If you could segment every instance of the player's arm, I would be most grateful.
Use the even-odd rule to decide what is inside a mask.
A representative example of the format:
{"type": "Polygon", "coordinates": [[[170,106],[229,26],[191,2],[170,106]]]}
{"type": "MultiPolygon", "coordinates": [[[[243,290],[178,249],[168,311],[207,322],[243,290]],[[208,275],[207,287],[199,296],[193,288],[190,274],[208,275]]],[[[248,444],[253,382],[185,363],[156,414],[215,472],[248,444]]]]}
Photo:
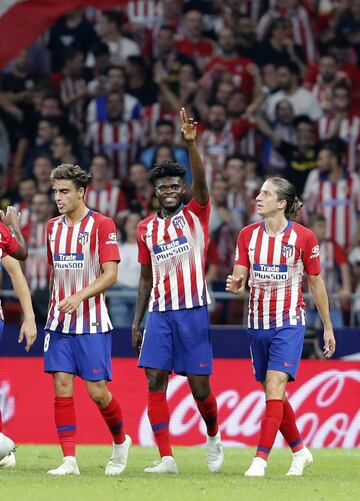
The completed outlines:
{"type": "Polygon", "coordinates": [[[73,313],[78,308],[82,301],[99,295],[105,291],[108,288],[115,284],[117,280],[118,268],[118,261],[110,261],[102,263],[102,273],[95,280],[82,290],[77,292],[71,296],[66,297],[60,302],[58,307],[59,311],[66,313],[73,313]]]}
{"type": "Polygon", "coordinates": [[[315,275],[308,275],[308,278],[310,290],[324,327],[324,349],[323,351],[325,358],[331,358],[335,351],[336,343],[330,316],[328,295],[325,286],[324,282],[320,274],[315,275]]]}
{"type": "Polygon", "coordinates": [[[245,288],[248,276],[248,269],[246,266],[235,264],[234,266],[232,275],[228,275],[226,282],[226,291],[230,292],[237,295],[243,295],[245,291],[245,288]]]}
{"type": "Polygon", "coordinates": [[[26,342],[25,350],[28,351],[35,341],[37,336],[37,329],[35,321],[35,317],[32,304],[30,291],[26,280],[21,268],[19,261],[8,255],[2,259],[2,263],[10,278],[14,289],[22,308],[24,319],[20,331],[18,341],[20,344],[25,338],[26,342]]]}
{"type": "Polygon", "coordinates": [[[19,226],[20,215],[13,206],[8,206],[7,209],[6,214],[0,209],[0,218],[3,223],[8,226],[17,241],[17,245],[15,247],[11,242],[6,250],[7,254],[8,254],[16,259],[22,260],[26,259],[28,255],[28,251],[26,243],[19,226]]]}
{"type": "Polygon", "coordinates": [[[150,296],[152,288],[153,281],[152,270],[151,264],[141,264],[141,272],[139,281],[138,290],[137,300],[134,318],[132,326],[132,345],[137,352],[140,353],[140,351],[143,335],[141,329],[141,324],[144,316],[147,309],[150,296]]]}
{"type": "Polygon", "coordinates": [[[189,154],[193,181],[192,186],[193,195],[196,201],[201,205],[207,205],[209,198],[208,187],[207,187],[205,171],[202,161],[195,142],[197,133],[196,130],[197,123],[192,118],[188,118],[186,114],[185,108],[181,108],[180,113],[181,127],[181,131],[185,140],[189,154]]]}

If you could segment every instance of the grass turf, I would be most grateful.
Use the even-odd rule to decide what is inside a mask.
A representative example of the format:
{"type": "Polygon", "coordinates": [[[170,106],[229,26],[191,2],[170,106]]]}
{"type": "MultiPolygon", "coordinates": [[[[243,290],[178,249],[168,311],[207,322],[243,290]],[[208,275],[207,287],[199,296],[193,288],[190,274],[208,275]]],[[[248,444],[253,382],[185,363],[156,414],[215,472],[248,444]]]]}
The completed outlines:
{"type": "Polygon", "coordinates": [[[47,476],[45,471],[59,465],[61,461],[60,450],[55,446],[20,446],[17,452],[17,466],[15,470],[0,470],[0,500],[60,501],[65,499],[69,501],[86,500],[108,501],[117,500],[195,501],[202,500],[282,501],[353,500],[360,488],[360,449],[322,449],[313,451],[315,461],[302,478],[284,477],[291,460],[289,450],[272,450],[266,477],[258,479],[243,478],[243,473],[249,465],[253,454],[253,449],[225,449],[225,462],[222,472],[217,474],[208,473],[205,462],[205,450],[201,448],[176,447],[174,451],[180,471],[179,475],[152,476],[143,472],[143,468],[157,458],[156,449],[132,447],[127,471],[120,477],[104,477],[104,468],[110,453],[110,447],[98,446],[79,446],[77,452],[81,476],[56,478],[47,476]]]}

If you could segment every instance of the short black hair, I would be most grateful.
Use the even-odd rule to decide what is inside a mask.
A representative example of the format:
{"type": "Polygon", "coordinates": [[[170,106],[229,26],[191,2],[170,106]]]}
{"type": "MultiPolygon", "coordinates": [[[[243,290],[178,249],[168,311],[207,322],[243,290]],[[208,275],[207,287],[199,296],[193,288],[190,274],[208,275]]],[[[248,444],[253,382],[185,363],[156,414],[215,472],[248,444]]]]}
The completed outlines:
{"type": "Polygon", "coordinates": [[[296,129],[300,124],[305,123],[309,125],[314,126],[314,122],[312,121],[308,115],[307,115],[304,114],[296,116],[293,120],[293,125],[296,129]]]}
{"type": "Polygon", "coordinates": [[[285,61],[278,63],[276,66],[277,69],[282,68],[287,68],[290,73],[297,76],[300,80],[301,74],[301,72],[299,66],[295,63],[291,61],[285,61]]]}
{"type": "Polygon", "coordinates": [[[182,180],[186,174],[187,170],[185,166],[179,163],[174,162],[166,160],[159,163],[156,163],[153,168],[149,172],[149,179],[155,186],[155,182],[159,179],[166,177],[180,177],[182,180]]]}

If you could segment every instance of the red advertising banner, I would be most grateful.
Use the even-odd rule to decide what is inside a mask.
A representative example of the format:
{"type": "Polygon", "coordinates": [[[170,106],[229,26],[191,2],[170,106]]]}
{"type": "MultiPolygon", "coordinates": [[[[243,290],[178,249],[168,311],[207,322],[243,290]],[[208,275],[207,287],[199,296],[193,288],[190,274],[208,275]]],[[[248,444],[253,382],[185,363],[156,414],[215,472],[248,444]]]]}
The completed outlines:
{"type": "MultiPolygon", "coordinates": [[[[302,361],[297,381],[288,385],[288,396],[297,415],[299,428],[307,445],[313,447],[360,447],[360,362],[336,361],[302,361]]],[[[5,424],[5,432],[19,443],[57,443],[54,422],[52,377],[42,373],[42,358],[0,358],[0,406],[5,424]]],[[[220,427],[224,444],[234,446],[256,445],[260,423],[264,408],[264,397],[260,387],[254,380],[250,360],[216,359],[214,363],[215,374],[212,379],[213,390],[218,402],[220,427]]],[[[110,385],[111,390],[118,398],[122,405],[126,431],[137,444],[148,446],[154,445],[153,435],[149,426],[146,411],[146,383],[143,371],[137,368],[135,359],[124,359],[118,358],[113,360],[113,381],[110,385]]],[[[205,440],[205,429],[184,377],[174,375],[169,382],[168,397],[171,416],[170,429],[172,445],[194,445],[203,444],[205,440]]],[[[77,380],[75,396],[77,419],[77,443],[88,444],[110,443],[111,439],[99,412],[86,394],[82,380],[77,380]]],[[[285,445],[279,433],[275,446],[285,445]]]]}

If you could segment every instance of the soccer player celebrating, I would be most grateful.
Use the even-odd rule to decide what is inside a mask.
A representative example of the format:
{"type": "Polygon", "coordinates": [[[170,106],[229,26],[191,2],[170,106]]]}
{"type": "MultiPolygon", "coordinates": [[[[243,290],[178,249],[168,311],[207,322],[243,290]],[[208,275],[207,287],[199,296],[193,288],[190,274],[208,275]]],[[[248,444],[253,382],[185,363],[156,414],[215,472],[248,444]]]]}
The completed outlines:
{"type": "Polygon", "coordinates": [[[208,226],[210,207],[209,197],[204,168],[195,143],[197,123],[187,116],[184,108],[180,110],[181,130],[189,152],[193,181],[193,197],[188,205],[184,205],[185,187],[183,180],[187,170],[182,165],[166,161],[158,164],[149,172],[161,207],[161,211],[144,219],[138,224],[138,243],[141,272],[136,309],[132,331],[133,346],[140,353],[139,366],[145,368],[148,385],[148,415],[162,459],[144,470],[148,473],[178,473],[178,468],[172,454],[169,437],[169,413],[166,395],[169,373],[173,372],[186,376],[198,408],[207,428],[207,462],[209,470],[213,472],[220,470],[223,462],[223,451],[217,420],[217,403],[210,387],[209,376],[212,372],[212,351],[209,336],[209,320],[207,306],[210,301],[205,280],[205,257],[208,238],[208,226]],[[143,335],[140,326],[147,307],[148,312],[143,335]]]}
{"type": "Polygon", "coordinates": [[[301,288],[303,273],[308,275],[310,289],[324,326],[324,356],[329,359],[335,351],[335,340],[329,312],[328,297],[320,271],[319,245],[312,231],[291,220],[302,205],[296,194],[294,186],[286,179],[273,177],[265,181],[256,200],[257,213],[264,219],[242,229],[238,237],[233,274],[228,276],[225,289],[235,294],[243,294],[248,276],[250,289],[248,330],[252,360],[256,378],[263,386],[266,399],[266,410],[262,420],[259,442],[255,457],[244,476],[253,477],[264,476],[267,465],[267,460],[279,429],[293,451],[293,460],[287,475],[302,476],[304,469],[313,462],[312,454],[304,445],[296,425],[294,412],[285,394],[287,382],[295,380],[302,351],[305,328],[305,314],[301,288]]]}
{"type": "MultiPolygon", "coordinates": [[[[8,206],[6,214],[0,210],[0,256],[1,264],[5,269],[9,275],[16,294],[20,302],[24,316],[19,336],[19,343],[26,339],[26,352],[36,340],[37,331],[29,288],[23,273],[18,259],[24,260],[27,255],[27,248],[19,227],[19,215],[13,206],[8,206]]],[[[15,444],[12,439],[3,434],[3,429],[2,416],[0,410],[0,468],[10,467],[14,467],[16,463],[15,457],[13,453],[15,449],[15,444]]],[[[0,340],[4,327],[4,321],[2,309],[0,305],[0,340]]]]}
{"type": "Polygon", "coordinates": [[[130,436],[124,434],[122,414],[118,401],[108,390],[107,381],[111,380],[111,334],[112,326],[104,300],[104,291],[116,282],[118,265],[120,259],[114,222],[109,218],[88,209],[84,201],[85,192],[90,176],[77,165],[63,164],[53,170],[50,177],[55,199],[60,215],[50,220],[47,227],[48,241],[48,259],[53,271],[50,285],[51,295],[44,345],[44,360],[45,372],[53,373],[55,394],[55,421],[60,443],[64,456],[63,463],[57,468],[47,472],[52,475],[60,475],[79,474],[75,453],[75,438],[76,426],[73,396],[75,374],[84,380],[88,394],[98,407],[113,437],[113,452],[105,470],[106,475],[120,475],[125,469],[131,442],[130,436]]]}

